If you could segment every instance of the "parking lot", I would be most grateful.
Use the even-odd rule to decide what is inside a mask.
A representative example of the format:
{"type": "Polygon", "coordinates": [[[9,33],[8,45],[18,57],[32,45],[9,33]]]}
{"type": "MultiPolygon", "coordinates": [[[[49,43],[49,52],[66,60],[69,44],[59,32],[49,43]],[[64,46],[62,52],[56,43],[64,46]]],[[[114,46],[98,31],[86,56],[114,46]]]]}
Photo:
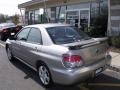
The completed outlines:
{"type": "Polygon", "coordinates": [[[40,83],[39,80],[39,78],[36,72],[31,69],[19,61],[17,60],[14,62],[10,62],[7,57],[5,50],[5,46],[4,42],[0,41],[0,90],[120,90],[120,72],[118,72],[114,70],[109,70],[109,69],[105,71],[100,75],[98,77],[88,81],[75,86],[67,86],[55,85],[55,86],[48,89],[43,88],[40,83]]]}

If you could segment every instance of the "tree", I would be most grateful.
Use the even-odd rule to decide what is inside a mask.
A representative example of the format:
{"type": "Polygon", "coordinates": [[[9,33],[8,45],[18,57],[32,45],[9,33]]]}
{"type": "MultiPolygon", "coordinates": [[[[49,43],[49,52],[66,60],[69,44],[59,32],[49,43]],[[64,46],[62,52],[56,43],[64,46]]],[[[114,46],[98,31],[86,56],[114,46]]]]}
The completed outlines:
{"type": "Polygon", "coordinates": [[[15,25],[19,24],[19,15],[15,14],[14,16],[11,16],[12,21],[15,25]]]}
{"type": "Polygon", "coordinates": [[[95,3],[99,5],[97,6],[92,6],[92,2],[91,5],[91,12],[90,10],[91,14],[91,21],[90,19],[91,24],[89,28],[88,29],[87,33],[92,37],[102,37],[106,36],[107,32],[108,18],[108,5],[107,0],[96,0],[97,2],[95,3]],[[96,9],[97,8],[99,9],[96,9]]]}
{"type": "Polygon", "coordinates": [[[5,15],[1,14],[0,15],[0,23],[2,23],[6,22],[6,20],[5,15]]]}

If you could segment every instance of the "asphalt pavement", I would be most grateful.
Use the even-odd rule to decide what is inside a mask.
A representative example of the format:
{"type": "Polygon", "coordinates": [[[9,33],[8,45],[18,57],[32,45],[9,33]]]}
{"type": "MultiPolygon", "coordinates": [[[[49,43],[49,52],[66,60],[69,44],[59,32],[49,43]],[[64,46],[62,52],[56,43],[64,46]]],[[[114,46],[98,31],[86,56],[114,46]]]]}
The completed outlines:
{"type": "Polygon", "coordinates": [[[115,70],[109,70],[109,69],[105,71],[97,77],[75,86],[68,86],[56,85],[48,89],[47,89],[43,87],[42,86],[39,80],[39,78],[36,72],[27,66],[20,62],[21,61],[15,60],[14,62],[10,62],[7,57],[5,49],[5,45],[4,42],[0,41],[0,90],[120,90],[120,72],[116,72],[115,70]]]}

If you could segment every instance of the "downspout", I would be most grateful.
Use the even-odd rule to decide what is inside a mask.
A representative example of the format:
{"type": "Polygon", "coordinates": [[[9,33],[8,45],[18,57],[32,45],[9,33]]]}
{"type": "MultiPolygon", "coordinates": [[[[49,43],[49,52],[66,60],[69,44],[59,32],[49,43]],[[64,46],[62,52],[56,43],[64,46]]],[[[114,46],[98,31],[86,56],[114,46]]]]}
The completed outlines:
{"type": "Polygon", "coordinates": [[[110,0],[108,0],[108,25],[107,32],[107,36],[112,36],[111,33],[111,7],[110,0]]]}
{"type": "Polygon", "coordinates": [[[21,7],[20,9],[21,17],[22,17],[22,21],[23,25],[25,24],[24,21],[22,11],[21,7]]]}

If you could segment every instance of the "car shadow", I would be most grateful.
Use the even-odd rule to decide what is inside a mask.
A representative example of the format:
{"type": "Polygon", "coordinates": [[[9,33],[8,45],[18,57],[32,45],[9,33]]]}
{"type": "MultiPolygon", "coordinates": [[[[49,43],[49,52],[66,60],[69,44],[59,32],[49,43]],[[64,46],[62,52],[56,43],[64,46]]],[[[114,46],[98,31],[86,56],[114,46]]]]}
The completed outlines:
{"type": "MultiPolygon", "coordinates": [[[[76,85],[72,86],[68,86],[58,85],[54,85],[53,87],[45,89],[48,90],[120,90],[120,86],[116,87],[111,86],[113,87],[107,86],[108,87],[105,86],[89,85],[89,83],[94,83],[92,84],[97,83],[109,83],[120,84],[120,80],[114,78],[103,74],[100,74],[100,75],[93,79],[91,79],[87,80],[87,82],[83,84],[84,83],[74,86],[76,85]]],[[[37,72],[36,72],[24,64],[18,60],[13,61],[15,62],[11,62],[14,66],[24,72],[26,75],[24,78],[25,79],[29,79],[30,78],[40,85],[42,86],[39,79],[37,72]]]]}

